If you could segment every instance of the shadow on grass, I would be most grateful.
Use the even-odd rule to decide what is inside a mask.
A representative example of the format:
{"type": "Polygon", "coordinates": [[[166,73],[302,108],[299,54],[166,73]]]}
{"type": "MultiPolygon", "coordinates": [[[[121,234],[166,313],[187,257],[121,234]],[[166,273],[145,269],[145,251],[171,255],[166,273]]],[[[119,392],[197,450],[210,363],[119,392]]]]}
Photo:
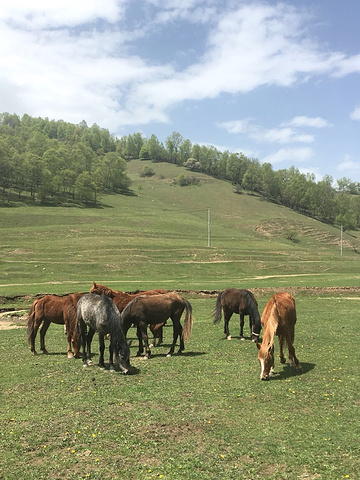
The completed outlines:
{"type": "Polygon", "coordinates": [[[270,380],[282,380],[286,378],[303,375],[308,373],[313,370],[316,366],[316,364],[308,363],[302,363],[301,361],[302,371],[298,372],[295,367],[291,366],[287,364],[284,365],[282,371],[281,368],[281,364],[275,369],[275,373],[274,376],[272,376],[270,380]]]}

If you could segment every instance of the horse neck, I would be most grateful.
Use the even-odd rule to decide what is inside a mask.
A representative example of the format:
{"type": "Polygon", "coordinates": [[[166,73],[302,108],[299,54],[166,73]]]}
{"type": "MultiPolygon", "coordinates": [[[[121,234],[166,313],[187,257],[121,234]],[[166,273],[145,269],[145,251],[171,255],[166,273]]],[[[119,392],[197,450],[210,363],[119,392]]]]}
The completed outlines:
{"type": "Polygon", "coordinates": [[[268,346],[272,346],[274,342],[274,337],[276,333],[278,326],[278,318],[276,304],[274,300],[270,305],[266,305],[263,315],[262,321],[263,325],[263,336],[262,345],[268,346]]]}

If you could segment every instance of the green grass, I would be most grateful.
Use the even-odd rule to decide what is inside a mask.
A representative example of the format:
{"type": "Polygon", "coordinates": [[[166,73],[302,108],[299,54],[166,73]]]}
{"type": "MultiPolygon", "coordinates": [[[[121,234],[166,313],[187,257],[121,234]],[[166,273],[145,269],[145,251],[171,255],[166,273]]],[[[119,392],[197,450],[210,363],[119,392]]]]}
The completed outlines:
{"type": "Polygon", "coordinates": [[[291,286],[349,286],[360,285],[359,260],[360,243],[358,231],[344,234],[343,256],[340,255],[339,230],[253,196],[234,194],[231,184],[198,174],[202,181],[199,185],[187,187],[174,186],[171,181],[186,169],[163,163],[150,165],[157,175],[143,179],[139,175],[146,162],[132,161],[128,164],[129,174],[133,181],[134,196],[117,195],[102,197],[98,208],[79,208],[25,205],[0,207],[0,270],[1,274],[0,295],[24,295],[38,293],[63,293],[88,290],[93,280],[110,285],[115,289],[130,290],[153,288],[188,289],[222,289],[230,286],[250,288],[272,286],[279,288],[291,286]],[[294,243],[285,237],[289,228],[296,230],[298,242],[294,243]],[[210,247],[208,247],[208,208],[211,212],[210,233],[210,247]]]}
{"type": "MultiPolygon", "coordinates": [[[[216,299],[189,297],[195,314],[193,334],[182,356],[165,357],[168,344],[153,350],[153,357],[146,361],[134,357],[138,345],[133,342],[131,364],[138,370],[130,376],[100,371],[96,365],[84,370],[80,360],[67,360],[66,355],[66,340],[61,327],[51,325],[46,338],[50,355],[31,356],[25,337],[25,329],[2,331],[0,339],[1,387],[1,438],[0,477],[6,480],[25,479],[135,479],[253,479],[274,480],[358,478],[359,462],[359,435],[358,314],[358,297],[349,295],[300,295],[296,297],[298,320],[295,335],[296,353],[304,369],[304,373],[298,376],[290,366],[275,364],[277,375],[268,382],[261,382],[256,347],[250,340],[240,341],[238,337],[238,319],[230,320],[230,330],[234,338],[229,342],[224,339],[222,324],[212,325],[211,314],[216,299]]],[[[165,344],[170,341],[172,330],[170,326],[165,328],[165,344]]],[[[268,299],[267,295],[258,297],[261,312],[268,299]]],[[[93,351],[98,353],[95,340],[93,351]]]]}

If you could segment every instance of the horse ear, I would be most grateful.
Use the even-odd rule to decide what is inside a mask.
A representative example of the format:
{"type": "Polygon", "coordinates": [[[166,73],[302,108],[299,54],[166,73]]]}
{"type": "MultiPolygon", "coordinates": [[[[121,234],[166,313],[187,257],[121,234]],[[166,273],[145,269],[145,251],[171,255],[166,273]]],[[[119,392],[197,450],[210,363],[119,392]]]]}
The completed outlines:
{"type": "Polygon", "coordinates": [[[130,340],[127,342],[129,347],[131,346],[132,342],[132,340],[130,340]]]}
{"type": "Polygon", "coordinates": [[[97,286],[95,281],[93,281],[93,287],[96,288],[97,286]]]}
{"type": "Polygon", "coordinates": [[[261,347],[261,344],[258,342],[257,341],[256,345],[258,349],[259,351],[261,347]]]}

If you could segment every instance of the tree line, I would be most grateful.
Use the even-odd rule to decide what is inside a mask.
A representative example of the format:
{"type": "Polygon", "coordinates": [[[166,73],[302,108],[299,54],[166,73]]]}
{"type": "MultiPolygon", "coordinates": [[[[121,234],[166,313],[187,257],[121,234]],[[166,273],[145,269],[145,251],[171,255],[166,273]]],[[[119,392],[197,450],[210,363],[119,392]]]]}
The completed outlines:
{"type": "MultiPolygon", "coordinates": [[[[177,132],[170,133],[164,144],[154,135],[146,139],[140,132],[117,138],[106,129],[95,124],[90,127],[83,121],[77,125],[60,120],[56,121],[45,118],[34,118],[26,114],[21,117],[15,114],[3,113],[0,117],[0,184],[3,202],[17,194],[19,199],[25,191],[35,201],[45,202],[51,199],[57,202],[71,201],[84,202],[95,202],[100,193],[123,193],[129,190],[131,183],[126,171],[128,161],[138,158],[155,162],[167,162],[186,167],[189,171],[206,173],[216,178],[229,181],[233,186],[234,192],[241,194],[243,190],[260,195],[268,200],[288,207],[296,211],[329,223],[342,224],[346,230],[360,227],[360,184],[344,177],[334,184],[332,177],[326,176],[317,183],[314,175],[301,173],[295,168],[273,170],[270,163],[261,163],[256,159],[246,157],[243,153],[222,152],[212,146],[193,144],[177,132]]],[[[194,184],[184,178],[178,185],[194,184]]]]}

